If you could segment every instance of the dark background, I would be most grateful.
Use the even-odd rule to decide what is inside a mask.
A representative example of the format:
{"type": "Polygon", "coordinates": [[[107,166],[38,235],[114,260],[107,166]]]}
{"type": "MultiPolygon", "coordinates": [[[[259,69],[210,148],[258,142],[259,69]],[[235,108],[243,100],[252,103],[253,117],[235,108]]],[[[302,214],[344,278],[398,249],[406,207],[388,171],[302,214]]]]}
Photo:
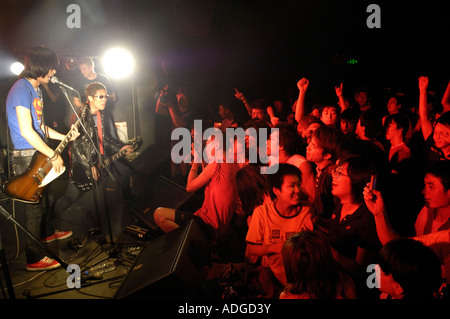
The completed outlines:
{"type": "Polygon", "coordinates": [[[133,53],[137,66],[133,76],[136,96],[130,94],[132,86],[125,80],[116,81],[123,109],[131,108],[136,101],[140,112],[140,127],[152,125],[153,118],[150,109],[154,108],[153,91],[161,69],[160,62],[162,57],[170,57],[175,74],[185,79],[207,100],[223,96],[233,96],[235,87],[245,93],[249,100],[263,96],[274,98],[297,97],[296,82],[304,76],[311,80],[309,99],[335,101],[334,86],[344,81],[344,93],[350,98],[356,88],[364,86],[370,89],[373,96],[380,96],[388,90],[408,92],[414,100],[417,94],[417,77],[422,74],[430,76],[430,87],[441,97],[449,78],[449,19],[445,1],[308,1],[166,0],[136,0],[42,1],[2,0],[0,7],[0,80],[9,89],[8,74],[9,58],[21,59],[29,47],[42,44],[58,52],[63,65],[58,77],[70,82],[70,73],[64,66],[66,57],[86,55],[101,56],[106,49],[115,46],[125,47],[133,53]],[[366,24],[367,7],[372,2],[381,7],[381,29],[369,29],[366,24]],[[81,7],[81,29],[70,29],[65,22],[70,14],[65,10],[73,2],[81,7]],[[358,60],[356,64],[345,63],[351,59],[358,60]]]}

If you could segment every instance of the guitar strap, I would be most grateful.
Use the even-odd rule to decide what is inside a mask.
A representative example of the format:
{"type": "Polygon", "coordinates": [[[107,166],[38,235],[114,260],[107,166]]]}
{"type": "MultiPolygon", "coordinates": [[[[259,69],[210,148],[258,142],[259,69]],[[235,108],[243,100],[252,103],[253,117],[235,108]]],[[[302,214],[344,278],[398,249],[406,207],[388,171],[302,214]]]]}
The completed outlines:
{"type": "MultiPolygon", "coordinates": [[[[44,126],[45,130],[42,131],[43,130],[39,127],[40,128],[44,136],[44,142],[47,144],[49,137],[49,135],[47,127],[45,126],[44,109],[44,101],[42,92],[39,87],[38,87],[36,91],[37,94],[42,103],[42,111],[41,109],[42,115],[42,123],[44,126]]],[[[27,89],[29,90],[31,101],[33,101],[33,95],[29,87],[27,85],[27,89]]],[[[37,118],[37,112],[33,105],[33,109],[37,118]]]]}
{"type": "Polygon", "coordinates": [[[47,126],[45,124],[45,114],[44,109],[45,105],[44,104],[44,100],[42,92],[40,88],[38,86],[37,91],[37,93],[42,102],[42,123],[44,126],[44,132],[43,130],[44,136],[44,141],[47,145],[49,139],[49,135],[47,126]]]}

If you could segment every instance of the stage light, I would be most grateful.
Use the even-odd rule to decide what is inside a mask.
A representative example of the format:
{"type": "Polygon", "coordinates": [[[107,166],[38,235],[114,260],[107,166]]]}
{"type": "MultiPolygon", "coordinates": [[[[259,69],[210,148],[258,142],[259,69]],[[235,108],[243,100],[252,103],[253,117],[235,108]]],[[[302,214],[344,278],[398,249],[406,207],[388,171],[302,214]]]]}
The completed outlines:
{"type": "Polygon", "coordinates": [[[18,62],[15,62],[11,64],[10,69],[12,73],[16,75],[20,75],[20,74],[24,69],[24,65],[22,63],[18,62]]]}
{"type": "Polygon", "coordinates": [[[127,51],[123,49],[119,48],[109,49],[104,55],[103,58],[103,66],[105,71],[110,77],[118,79],[127,77],[133,73],[134,67],[134,60],[131,54],[127,51]]]}

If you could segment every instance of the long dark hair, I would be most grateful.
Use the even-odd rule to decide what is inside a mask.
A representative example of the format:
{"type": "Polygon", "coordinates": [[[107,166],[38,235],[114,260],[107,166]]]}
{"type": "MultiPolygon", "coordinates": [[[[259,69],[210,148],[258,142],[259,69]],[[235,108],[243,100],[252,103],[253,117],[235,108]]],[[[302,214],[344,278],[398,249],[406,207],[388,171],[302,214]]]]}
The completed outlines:
{"type": "Polygon", "coordinates": [[[350,157],[343,161],[338,164],[341,166],[348,162],[347,173],[351,182],[351,194],[353,202],[359,204],[364,202],[363,192],[364,188],[370,180],[372,174],[376,174],[376,169],[372,163],[362,158],[358,157],[350,157]]]}
{"type": "Polygon", "coordinates": [[[441,272],[441,263],[438,257],[432,249],[413,239],[407,238],[400,238],[391,241],[384,245],[380,251],[378,257],[379,266],[383,272],[387,275],[391,274],[393,278],[403,289],[403,295],[405,299],[419,299],[434,298],[434,293],[438,291],[442,283],[441,272]]]}
{"type": "Polygon", "coordinates": [[[236,187],[238,196],[241,202],[243,211],[247,216],[252,215],[254,209],[263,203],[265,195],[269,195],[269,188],[268,183],[264,175],[260,174],[260,169],[256,166],[249,164],[239,170],[236,175],[236,187]]]}
{"type": "Polygon", "coordinates": [[[19,77],[24,78],[38,79],[40,77],[45,77],[50,70],[57,70],[59,66],[59,61],[56,53],[45,47],[34,47],[28,51],[25,58],[25,62],[24,69],[19,77]]]}

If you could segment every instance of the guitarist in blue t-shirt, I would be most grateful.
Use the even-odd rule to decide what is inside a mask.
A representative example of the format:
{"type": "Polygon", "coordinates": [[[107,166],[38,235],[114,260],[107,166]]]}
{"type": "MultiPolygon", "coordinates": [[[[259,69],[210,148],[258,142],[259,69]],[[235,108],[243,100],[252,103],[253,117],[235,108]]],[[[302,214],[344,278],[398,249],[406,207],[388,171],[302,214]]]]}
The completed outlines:
{"type": "MultiPolygon", "coordinates": [[[[43,118],[43,103],[39,86],[49,82],[50,78],[55,74],[59,64],[57,56],[54,52],[44,47],[35,47],[28,52],[25,58],[25,67],[19,78],[11,88],[7,96],[6,109],[8,120],[8,125],[12,143],[14,147],[12,151],[12,172],[14,177],[5,183],[5,192],[13,198],[26,202],[25,217],[25,227],[35,238],[40,238],[41,226],[46,209],[45,200],[40,200],[44,189],[41,185],[50,173],[58,175],[64,170],[64,162],[60,155],[61,149],[53,150],[46,142],[46,138],[61,140],[75,140],[79,135],[77,128],[73,127],[66,136],[45,125],[43,118]],[[32,177],[28,175],[31,171],[32,177]]],[[[61,266],[57,261],[46,256],[45,252],[31,239],[27,238],[26,258],[27,264],[26,269],[30,271],[37,271],[53,269],[61,266]]],[[[71,235],[71,232],[56,232],[50,236],[53,240],[65,238],[71,235]]]]}

